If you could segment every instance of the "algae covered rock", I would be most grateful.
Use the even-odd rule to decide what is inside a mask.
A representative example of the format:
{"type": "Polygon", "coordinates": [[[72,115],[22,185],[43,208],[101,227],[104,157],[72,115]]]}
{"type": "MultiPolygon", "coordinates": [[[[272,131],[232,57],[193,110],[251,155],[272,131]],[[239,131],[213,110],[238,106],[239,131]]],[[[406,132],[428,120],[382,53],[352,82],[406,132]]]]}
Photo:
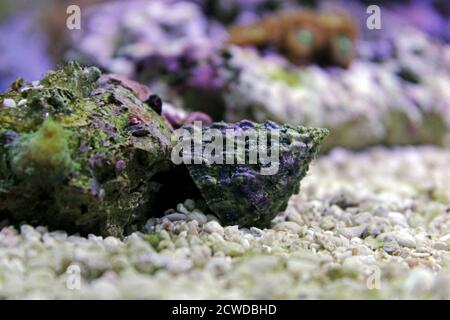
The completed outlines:
{"type": "Polygon", "coordinates": [[[0,96],[0,217],[16,222],[38,223],[75,232],[117,236],[134,229],[142,222],[156,200],[161,184],[152,180],[156,174],[170,169],[171,129],[167,122],[148,105],[144,102],[150,95],[148,88],[114,75],[102,75],[97,68],[82,68],[75,64],[70,64],[59,71],[49,73],[41,81],[30,84],[19,79],[11,85],[10,91],[0,96]]]}
{"type": "MultiPolygon", "coordinates": [[[[299,182],[305,176],[309,166],[328,130],[322,129],[278,125],[269,121],[259,124],[244,120],[235,124],[214,123],[200,132],[208,136],[213,131],[224,136],[230,131],[234,134],[231,148],[216,150],[215,156],[224,155],[226,162],[212,163],[204,151],[210,149],[211,145],[203,144],[199,154],[194,144],[194,160],[200,156],[203,161],[173,166],[174,122],[166,105],[146,87],[118,75],[101,75],[97,68],[82,68],[75,64],[70,64],[61,70],[48,73],[43,80],[29,84],[19,79],[11,85],[11,89],[0,97],[0,218],[19,223],[41,224],[71,232],[119,236],[141,228],[148,216],[154,216],[164,211],[175,200],[184,200],[187,195],[204,199],[208,207],[226,224],[238,224],[242,226],[267,226],[274,216],[285,209],[289,197],[299,191],[299,182]],[[227,162],[236,155],[236,162],[227,162]]],[[[196,132],[198,123],[208,124],[211,120],[200,113],[192,113],[181,122],[188,132],[196,132]]]]}
{"type": "Polygon", "coordinates": [[[205,142],[200,149],[196,149],[195,142],[191,147],[192,162],[186,165],[193,180],[210,209],[218,216],[222,223],[247,227],[253,226],[267,227],[272,219],[279,213],[284,211],[291,195],[299,193],[300,182],[306,175],[310,163],[317,153],[322,142],[328,134],[328,130],[319,128],[308,128],[300,126],[280,125],[270,121],[259,124],[250,121],[244,120],[235,124],[215,123],[206,128],[191,126],[186,128],[195,136],[195,131],[200,129],[206,139],[213,137],[210,141],[223,139],[223,149],[220,145],[211,153],[211,145],[205,142]]]}

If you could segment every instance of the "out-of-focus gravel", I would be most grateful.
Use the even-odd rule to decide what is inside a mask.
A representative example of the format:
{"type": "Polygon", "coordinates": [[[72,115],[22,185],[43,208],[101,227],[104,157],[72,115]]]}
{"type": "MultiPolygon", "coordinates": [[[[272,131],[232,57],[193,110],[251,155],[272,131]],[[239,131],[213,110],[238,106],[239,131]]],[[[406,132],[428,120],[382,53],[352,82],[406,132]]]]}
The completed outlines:
{"type": "Polygon", "coordinates": [[[317,160],[303,182],[300,195],[293,197],[287,210],[276,218],[271,229],[239,229],[235,226],[222,227],[212,216],[205,216],[190,200],[179,206],[165,218],[149,220],[147,234],[136,233],[123,240],[112,238],[69,236],[63,232],[49,232],[43,227],[22,226],[19,230],[4,225],[0,233],[0,298],[111,299],[149,298],[178,299],[244,298],[329,298],[333,299],[358,298],[450,298],[450,150],[427,147],[406,147],[395,149],[376,148],[360,153],[338,150],[317,160]],[[82,274],[78,290],[78,268],[82,274]]]}

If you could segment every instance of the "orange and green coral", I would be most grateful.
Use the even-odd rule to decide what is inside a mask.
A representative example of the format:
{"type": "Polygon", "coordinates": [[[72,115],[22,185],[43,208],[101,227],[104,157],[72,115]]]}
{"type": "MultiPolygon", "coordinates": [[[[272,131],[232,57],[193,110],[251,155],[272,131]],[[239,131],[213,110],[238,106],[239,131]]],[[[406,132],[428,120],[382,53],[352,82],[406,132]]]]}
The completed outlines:
{"type": "Polygon", "coordinates": [[[293,63],[304,64],[315,62],[337,65],[345,68],[350,65],[355,55],[355,42],[357,34],[357,28],[355,22],[348,16],[332,13],[317,12],[310,10],[301,10],[294,12],[285,12],[268,16],[253,24],[249,25],[231,27],[229,31],[229,42],[241,46],[251,45],[260,47],[267,46],[274,46],[286,55],[293,63]]]}

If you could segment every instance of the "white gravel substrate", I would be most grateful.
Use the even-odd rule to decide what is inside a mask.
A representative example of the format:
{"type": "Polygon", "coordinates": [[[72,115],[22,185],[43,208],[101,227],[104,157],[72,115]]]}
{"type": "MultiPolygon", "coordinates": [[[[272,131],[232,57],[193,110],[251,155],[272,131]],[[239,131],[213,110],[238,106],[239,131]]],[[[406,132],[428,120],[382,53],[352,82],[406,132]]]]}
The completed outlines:
{"type": "Polygon", "coordinates": [[[303,181],[300,195],[293,197],[287,210],[276,218],[271,229],[239,229],[234,226],[223,227],[210,216],[205,217],[190,200],[176,209],[181,215],[172,212],[168,219],[153,220],[148,222],[149,234],[134,234],[125,239],[69,236],[62,232],[49,232],[43,227],[22,226],[19,231],[11,227],[5,227],[0,233],[0,298],[117,299],[148,298],[181,299],[240,298],[273,298],[277,299],[318,298],[340,299],[345,298],[427,298],[450,299],[450,151],[431,147],[394,149],[377,148],[360,154],[337,149],[315,162],[307,178],[303,181]],[[80,283],[77,277],[78,266],[81,273],[80,283]]]}

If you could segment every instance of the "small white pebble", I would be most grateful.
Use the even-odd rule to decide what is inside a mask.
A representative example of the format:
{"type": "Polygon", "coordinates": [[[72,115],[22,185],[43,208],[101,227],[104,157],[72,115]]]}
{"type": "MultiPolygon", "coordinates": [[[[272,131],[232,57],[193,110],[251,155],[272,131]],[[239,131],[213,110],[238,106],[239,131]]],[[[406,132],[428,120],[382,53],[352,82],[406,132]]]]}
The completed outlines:
{"type": "Polygon", "coordinates": [[[381,235],[380,234],[380,239],[383,240],[390,237],[392,238],[401,246],[412,248],[416,248],[416,239],[405,230],[397,230],[391,232],[385,233],[381,235]]]}
{"type": "Polygon", "coordinates": [[[27,102],[27,100],[26,99],[22,99],[18,102],[17,106],[19,107],[24,106],[27,102]]]}
{"type": "Polygon", "coordinates": [[[205,231],[209,233],[216,233],[220,235],[220,236],[224,236],[224,230],[222,226],[216,221],[210,221],[206,223],[203,228],[204,230],[205,231]]]}
{"type": "Polygon", "coordinates": [[[179,203],[181,204],[178,204],[176,210],[177,208],[177,211],[183,214],[187,215],[191,212],[190,211],[186,209],[186,208],[183,204],[179,203]]]}
{"type": "Polygon", "coordinates": [[[301,226],[294,222],[290,221],[283,221],[285,222],[281,222],[276,225],[275,225],[274,229],[277,230],[287,230],[293,233],[297,234],[301,232],[302,230],[301,226]]]}
{"type": "Polygon", "coordinates": [[[187,214],[188,219],[196,220],[200,226],[208,222],[207,218],[200,210],[196,209],[192,212],[187,214]]]}
{"type": "Polygon", "coordinates": [[[387,217],[390,223],[394,225],[399,225],[406,228],[409,227],[407,220],[404,214],[397,212],[389,212],[387,217]]]}
{"type": "Polygon", "coordinates": [[[436,241],[435,243],[434,241],[433,247],[434,249],[439,250],[443,250],[447,251],[449,249],[449,245],[447,243],[440,241],[436,241]]]}

